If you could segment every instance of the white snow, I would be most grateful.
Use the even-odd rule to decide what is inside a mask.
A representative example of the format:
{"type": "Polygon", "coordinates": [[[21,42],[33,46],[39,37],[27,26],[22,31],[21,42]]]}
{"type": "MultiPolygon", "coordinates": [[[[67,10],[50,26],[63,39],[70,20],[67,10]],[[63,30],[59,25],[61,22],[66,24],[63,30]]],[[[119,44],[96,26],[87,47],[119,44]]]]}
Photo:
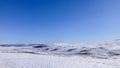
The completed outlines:
{"type": "Polygon", "coordinates": [[[19,45],[17,46],[11,46],[5,45],[7,46],[0,46],[0,68],[120,68],[120,40],[116,40],[114,41],[107,42],[91,43],[61,43],[43,44],[32,44],[32,46],[28,45],[23,46],[19,47],[19,45]]]}
{"type": "Polygon", "coordinates": [[[0,68],[120,68],[120,59],[100,59],[87,57],[73,56],[69,57],[61,56],[45,55],[36,55],[32,54],[18,53],[0,53],[0,68]]]}

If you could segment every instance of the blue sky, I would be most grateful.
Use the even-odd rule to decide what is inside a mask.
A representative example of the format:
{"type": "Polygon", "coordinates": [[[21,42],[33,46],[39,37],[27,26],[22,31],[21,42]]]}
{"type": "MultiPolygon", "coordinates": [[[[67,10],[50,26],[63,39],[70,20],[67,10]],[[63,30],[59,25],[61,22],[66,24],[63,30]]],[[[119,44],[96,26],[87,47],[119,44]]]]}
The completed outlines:
{"type": "Polygon", "coordinates": [[[119,39],[120,37],[120,0],[0,0],[0,43],[43,43],[62,42],[82,42],[101,41],[106,40],[119,39]]]}

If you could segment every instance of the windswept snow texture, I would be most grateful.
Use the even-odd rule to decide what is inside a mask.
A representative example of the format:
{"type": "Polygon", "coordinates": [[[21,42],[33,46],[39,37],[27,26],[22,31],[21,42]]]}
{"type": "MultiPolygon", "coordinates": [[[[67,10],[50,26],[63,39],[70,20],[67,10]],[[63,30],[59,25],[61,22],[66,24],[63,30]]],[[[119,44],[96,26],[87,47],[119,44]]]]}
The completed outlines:
{"type": "Polygon", "coordinates": [[[61,43],[43,44],[12,44],[0,45],[0,68],[120,68],[120,40],[113,40],[115,41],[106,42],[88,43],[61,43]]]}
{"type": "Polygon", "coordinates": [[[120,68],[120,59],[99,59],[87,57],[83,57],[75,56],[68,57],[62,56],[62,57],[50,55],[40,55],[30,54],[20,53],[22,54],[16,53],[0,53],[0,68],[120,68]]]}

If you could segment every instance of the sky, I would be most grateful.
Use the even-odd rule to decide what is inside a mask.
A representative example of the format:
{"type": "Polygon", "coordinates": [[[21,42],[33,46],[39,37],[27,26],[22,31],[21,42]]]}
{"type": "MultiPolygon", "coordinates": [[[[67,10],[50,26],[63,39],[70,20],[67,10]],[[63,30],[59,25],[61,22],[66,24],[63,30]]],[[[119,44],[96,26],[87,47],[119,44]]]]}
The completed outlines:
{"type": "Polygon", "coordinates": [[[120,0],[0,0],[0,43],[44,43],[63,42],[85,42],[98,41],[120,39],[120,0]]]}

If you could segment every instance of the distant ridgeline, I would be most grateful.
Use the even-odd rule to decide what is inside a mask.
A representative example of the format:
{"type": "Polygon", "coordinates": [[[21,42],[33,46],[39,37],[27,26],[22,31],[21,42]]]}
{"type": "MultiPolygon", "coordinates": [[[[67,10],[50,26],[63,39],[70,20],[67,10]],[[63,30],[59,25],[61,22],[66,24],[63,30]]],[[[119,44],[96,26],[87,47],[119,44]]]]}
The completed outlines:
{"type": "Polygon", "coordinates": [[[37,46],[42,45],[42,46],[46,44],[0,44],[0,46],[5,47],[12,47],[10,46],[18,47],[31,46],[37,46]]]}

